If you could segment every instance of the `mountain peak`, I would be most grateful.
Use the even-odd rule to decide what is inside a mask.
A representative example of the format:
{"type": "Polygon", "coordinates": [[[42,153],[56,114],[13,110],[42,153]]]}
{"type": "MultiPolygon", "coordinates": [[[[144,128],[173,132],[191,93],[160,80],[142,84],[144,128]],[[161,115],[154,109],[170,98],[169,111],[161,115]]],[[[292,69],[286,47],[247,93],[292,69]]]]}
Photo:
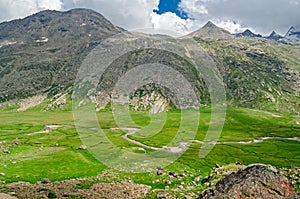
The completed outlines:
{"type": "Polygon", "coordinates": [[[296,30],[294,26],[291,26],[288,32],[295,31],[296,30]]]}
{"type": "Polygon", "coordinates": [[[213,22],[209,21],[203,26],[203,27],[196,31],[189,34],[188,36],[193,37],[197,37],[205,39],[209,38],[212,39],[226,39],[233,38],[233,35],[229,32],[224,29],[221,28],[214,24],[213,22]]]}
{"type": "Polygon", "coordinates": [[[269,35],[272,36],[276,35],[278,34],[274,31],[271,31],[273,32],[269,35]]]}
{"type": "Polygon", "coordinates": [[[209,21],[201,28],[218,28],[218,26],[216,26],[213,22],[209,21]]]}
{"type": "Polygon", "coordinates": [[[246,33],[253,33],[251,30],[247,29],[243,32],[246,33]]]}
{"type": "Polygon", "coordinates": [[[293,26],[292,25],[286,34],[284,38],[284,41],[291,42],[299,42],[300,40],[300,29],[297,29],[293,26]]]}
{"type": "Polygon", "coordinates": [[[282,36],[276,32],[275,31],[271,31],[273,32],[267,37],[265,38],[275,41],[279,41],[283,39],[283,36],[282,36]]]}
{"type": "Polygon", "coordinates": [[[263,35],[253,33],[250,29],[246,29],[244,32],[236,34],[237,37],[257,37],[261,38],[262,36],[263,35]]]}

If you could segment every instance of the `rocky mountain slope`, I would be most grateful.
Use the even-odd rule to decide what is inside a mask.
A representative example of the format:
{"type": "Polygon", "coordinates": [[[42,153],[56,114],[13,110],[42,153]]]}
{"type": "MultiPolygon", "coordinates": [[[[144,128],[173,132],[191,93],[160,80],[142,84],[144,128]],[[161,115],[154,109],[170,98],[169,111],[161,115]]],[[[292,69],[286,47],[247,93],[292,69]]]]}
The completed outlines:
{"type": "MultiPolygon", "coordinates": [[[[87,54],[105,39],[117,34],[124,30],[113,25],[101,15],[93,11],[85,9],[76,9],[65,12],[44,11],[23,19],[0,24],[0,103],[39,95],[50,97],[57,95],[62,96],[71,90],[79,67],[87,54]]],[[[267,39],[254,37],[237,37],[209,22],[203,28],[188,35],[187,38],[193,38],[207,51],[214,60],[224,80],[227,96],[231,104],[235,105],[273,110],[279,110],[299,112],[300,58],[299,59],[300,45],[296,43],[288,45],[271,41],[267,39]]],[[[207,86],[201,75],[197,73],[191,65],[181,58],[168,52],[155,49],[142,49],[138,52],[130,52],[116,60],[104,73],[98,87],[97,98],[99,107],[104,107],[109,103],[112,90],[117,80],[128,71],[136,66],[149,63],[157,63],[166,64],[178,71],[190,82],[199,98],[204,105],[209,103],[209,98],[207,86]]],[[[142,111],[147,107],[150,111],[156,100],[160,101],[161,107],[157,109],[162,110],[173,105],[178,108],[175,98],[169,90],[158,85],[151,85],[146,93],[136,92],[132,94],[132,106],[141,106],[142,111]]],[[[291,35],[297,35],[295,31],[291,30],[291,35]]]]}
{"type": "Polygon", "coordinates": [[[42,93],[52,94],[64,90],[72,85],[81,61],[96,45],[104,39],[113,35],[123,30],[115,26],[98,13],[85,9],[75,9],[66,12],[48,11],[43,11],[21,20],[17,20],[0,24],[0,102],[27,97],[42,93]]]}

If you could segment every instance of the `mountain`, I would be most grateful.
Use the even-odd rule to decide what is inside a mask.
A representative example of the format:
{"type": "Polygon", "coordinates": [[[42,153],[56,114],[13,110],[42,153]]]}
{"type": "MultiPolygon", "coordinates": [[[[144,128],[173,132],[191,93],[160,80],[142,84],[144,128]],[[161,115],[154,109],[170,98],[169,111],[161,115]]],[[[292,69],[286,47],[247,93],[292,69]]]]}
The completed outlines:
{"type": "Polygon", "coordinates": [[[103,40],[122,31],[122,29],[113,25],[99,13],[86,9],[74,9],[66,12],[51,11],[47,10],[22,19],[0,24],[0,102],[27,97],[42,93],[57,93],[64,90],[72,85],[81,62],[89,52],[103,40]]]}
{"type": "Polygon", "coordinates": [[[203,26],[203,27],[196,31],[189,34],[188,36],[191,37],[205,38],[218,39],[227,39],[235,37],[229,32],[217,26],[210,21],[203,26]]]}
{"type": "Polygon", "coordinates": [[[292,26],[286,34],[283,39],[284,41],[289,42],[300,42],[300,29],[296,29],[296,28],[292,26]]]}
{"type": "Polygon", "coordinates": [[[266,36],[267,39],[275,41],[279,41],[283,39],[284,37],[274,31],[267,37],[266,36]]]}
{"type": "Polygon", "coordinates": [[[244,32],[236,34],[237,37],[256,37],[261,38],[262,36],[263,35],[253,33],[253,32],[248,29],[244,31],[244,32]]]}
{"type": "MultiPolygon", "coordinates": [[[[7,104],[20,103],[20,99],[24,99],[41,95],[58,103],[49,107],[63,107],[66,102],[64,98],[72,89],[79,67],[86,56],[105,39],[125,31],[121,28],[115,26],[100,14],[88,9],[75,9],[66,12],[50,11],[44,11],[22,19],[0,24],[0,102],[7,104]]],[[[230,105],[270,110],[300,112],[299,91],[300,91],[299,60],[300,47],[296,45],[287,45],[253,37],[247,37],[239,38],[209,21],[205,26],[181,39],[188,39],[193,38],[205,50],[215,63],[222,76],[228,101],[230,105]]],[[[207,84],[204,80],[203,74],[199,74],[190,62],[171,52],[158,49],[148,48],[130,52],[121,56],[110,65],[100,79],[96,94],[91,92],[91,96],[100,108],[106,107],[110,102],[114,88],[119,79],[137,66],[153,63],[166,65],[181,73],[191,85],[202,104],[209,104],[210,98],[207,84]]],[[[131,104],[136,110],[150,110],[154,113],[162,111],[170,107],[180,108],[175,95],[166,87],[151,83],[135,90],[130,94],[131,104]]],[[[132,40],[139,41],[139,36],[144,34],[129,33],[132,40]]],[[[149,38],[171,39],[168,37],[157,35],[148,35],[149,38]]]]}

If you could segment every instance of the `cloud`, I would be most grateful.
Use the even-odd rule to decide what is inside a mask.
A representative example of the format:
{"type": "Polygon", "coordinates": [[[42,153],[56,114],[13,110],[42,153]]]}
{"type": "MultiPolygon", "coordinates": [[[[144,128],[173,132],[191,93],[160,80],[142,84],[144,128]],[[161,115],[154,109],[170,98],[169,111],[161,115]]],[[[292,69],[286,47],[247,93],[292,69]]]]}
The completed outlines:
{"type": "Polygon", "coordinates": [[[185,20],[179,17],[174,13],[170,12],[166,12],[168,13],[161,14],[161,15],[154,13],[151,14],[151,21],[154,29],[162,29],[169,30],[175,33],[178,33],[175,35],[179,36],[182,36],[189,33],[191,28],[193,25],[193,21],[189,19],[185,20]]]}
{"type": "Polygon", "coordinates": [[[197,30],[209,20],[231,32],[239,32],[247,28],[252,30],[257,33],[264,34],[268,34],[274,30],[282,34],[286,33],[290,26],[300,26],[300,0],[253,0],[249,1],[235,0],[181,0],[179,7],[182,11],[188,15],[189,19],[183,19],[169,12],[164,13],[160,15],[152,11],[158,8],[159,0],[0,0],[0,21],[9,20],[24,17],[44,9],[59,10],[68,10],[72,8],[79,7],[90,8],[102,14],[114,24],[129,30],[153,27],[167,29],[178,32],[183,33],[191,32],[197,30]]]}
{"type": "Polygon", "coordinates": [[[194,19],[198,19],[204,15],[208,14],[208,11],[204,4],[206,2],[210,0],[182,0],[180,4],[179,5],[180,8],[187,13],[189,17],[194,19]]]}
{"type": "Polygon", "coordinates": [[[22,18],[45,9],[55,10],[59,10],[63,8],[62,7],[63,3],[59,0],[8,0],[0,0],[0,21],[6,21],[14,19],[22,18]]]}
{"type": "Polygon", "coordinates": [[[151,17],[153,10],[158,8],[159,0],[63,0],[65,9],[68,9],[76,7],[82,7],[94,9],[103,15],[108,19],[114,24],[122,27],[126,29],[132,29],[149,28],[153,26],[151,21],[151,17]]]}
{"type": "Polygon", "coordinates": [[[253,0],[249,1],[233,0],[210,0],[205,3],[205,7],[207,8],[208,12],[208,18],[214,19],[236,21],[243,27],[250,27],[258,33],[267,34],[274,30],[281,32],[282,34],[286,32],[288,28],[292,25],[298,25],[300,16],[300,0],[289,0],[291,1],[283,0],[253,0]]]}

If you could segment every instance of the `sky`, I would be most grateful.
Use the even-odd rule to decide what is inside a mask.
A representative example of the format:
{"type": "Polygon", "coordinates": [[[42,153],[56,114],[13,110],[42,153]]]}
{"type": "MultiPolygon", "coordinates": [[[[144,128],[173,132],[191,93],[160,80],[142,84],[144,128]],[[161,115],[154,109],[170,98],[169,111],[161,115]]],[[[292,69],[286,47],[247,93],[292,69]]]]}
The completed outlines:
{"type": "Polygon", "coordinates": [[[249,29],[256,33],[264,35],[268,35],[274,30],[279,33],[284,35],[291,26],[300,26],[300,0],[0,0],[0,22],[8,21],[14,19],[22,18],[35,13],[46,9],[63,11],[75,8],[87,8],[92,9],[100,13],[114,24],[119,26],[128,30],[136,30],[148,28],[163,29],[175,32],[183,35],[194,31],[200,28],[209,20],[221,27],[233,33],[240,32],[249,29]]]}

